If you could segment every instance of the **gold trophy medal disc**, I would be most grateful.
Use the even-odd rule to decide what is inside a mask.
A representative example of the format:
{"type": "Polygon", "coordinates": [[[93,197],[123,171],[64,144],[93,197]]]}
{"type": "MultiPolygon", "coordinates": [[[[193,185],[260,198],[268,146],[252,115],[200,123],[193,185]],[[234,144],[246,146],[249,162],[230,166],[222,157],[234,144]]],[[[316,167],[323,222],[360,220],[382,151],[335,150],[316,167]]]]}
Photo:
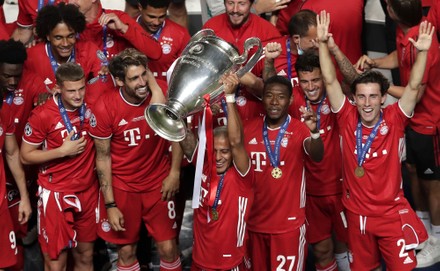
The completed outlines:
{"type": "Polygon", "coordinates": [[[219,217],[218,216],[218,211],[216,209],[212,209],[211,213],[212,217],[213,220],[216,221],[217,221],[219,217]]]}
{"type": "Polygon", "coordinates": [[[356,166],[354,173],[355,171],[355,175],[359,178],[363,177],[365,173],[364,169],[362,168],[364,167],[359,166],[357,168],[356,166]]]}
{"type": "Polygon", "coordinates": [[[276,167],[272,169],[271,174],[273,178],[278,179],[282,177],[282,170],[278,167],[276,167]]]}

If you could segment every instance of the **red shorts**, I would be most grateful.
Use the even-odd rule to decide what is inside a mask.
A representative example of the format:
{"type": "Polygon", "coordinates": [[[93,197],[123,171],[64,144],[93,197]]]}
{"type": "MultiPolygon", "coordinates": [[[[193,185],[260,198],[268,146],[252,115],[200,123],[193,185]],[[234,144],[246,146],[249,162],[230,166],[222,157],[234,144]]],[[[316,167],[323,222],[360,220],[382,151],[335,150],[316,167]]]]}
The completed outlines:
{"type": "Polygon", "coordinates": [[[307,245],[305,237],[306,233],[306,226],[304,225],[291,232],[280,234],[270,234],[253,232],[249,231],[248,252],[250,256],[251,264],[251,269],[255,271],[280,270],[305,270],[305,262],[307,251],[307,245]]]}
{"type": "Polygon", "coordinates": [[[362,216],[346,211],[348,226],[348,232],[350,256],[351,270],[362,271],[368,271],[376,268],[380,266],[381,255],[386,263],[387,270],[397,270],[401,271],[408,270],[413,270],[416,266],[415,250],[405,248],[412,239],[418,239],[422,243],[427,237],[423,225],[409,206],[408,207],[410,219],[403,223],[399,213],[388,216],[374,217],[368,217],[362,216]],[[403,224],[410,225],[409,229],[414,230],[417,236],[414,235],[410,238],[406,238],[402,229],[403,224]]]}
{"type": "Polygon", "coordinates": [[[3,204],[0,204],[0,252],[1,250],[0,257],[0,268],[4,268],[14,266],[17,262],[17,252],[18,254],[17,246],[17,242],[13,227],[12,218],[11,220],[10,214],[6,205],[4,201],[3,204]]]}
{"type": "Polygon", "coordinates": [[[92,242],[96,240],[97,236],[97,225],[98,189],[98,185],[94,185],[83,192],[68,193],[54,192],[40,187],[39,192],[40,198],[38,204],[39,234],[39,240],[42,252],[49,255],[51,259],[57,259],[62,250],[70,248],[76,247],[77,242],[92,242]]]}
{"type": "Polygon", "coordinates": [[[101,197],[100,204],[98,235],[106,241],[116,244],[129,244],[136,243],[139,239],[139,233],[142,221],[143,221],[149,233],[153,238],[157,242],[169,240],[176,238],[176,234],[177,225],[175,221],[176,214],[174,201],[162,201],[161,198],[160,188],[152,191],[136,193],[124,191],[117,188],[113,187],[114,198],[119,210],[121,211],[124,217],[126,231],[122,231],[116,232],[112,230],[108,220],[103,197],[101,197]]]}
{"type": "Polygon", "coordinates": [[[308,222],[307,235],[307,239],[308,243],[314,244],[332,237],[332,234],[335,233],[336,239],[341,242],[347,243],[347,224],[344,212],[344,208],[342,204],[341,195],[334,195],[332,196],[325,196],[321,197],[311,196],[307,196],[306,213],[306,217],[308,222]]]}
{"type": "Polygon", "coordinates": [[[243,271],[252,270],[249,265],[248,267],[244,261],[238,265],[237,266],[233,268],[228,270],[218,269],[208,269],[197,266],[194,262],[192,262],[191,269],[191,271],[243,271]]]}

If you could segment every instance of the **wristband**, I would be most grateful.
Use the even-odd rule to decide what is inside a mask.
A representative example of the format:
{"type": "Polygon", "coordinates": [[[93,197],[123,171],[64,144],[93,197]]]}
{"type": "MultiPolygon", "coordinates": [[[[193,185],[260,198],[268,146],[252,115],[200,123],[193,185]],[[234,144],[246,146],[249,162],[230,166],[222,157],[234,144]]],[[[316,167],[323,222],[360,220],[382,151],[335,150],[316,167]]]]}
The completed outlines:
{"type": "Polygon", "coordinates": [[[105,206],[106,209],[115,208],[117,207],[117,204],[113,201],[114,202],[106,203],[105,206]]]}
{"type": "Polygon", "coordinates": [[[225,94],[225,99],[227,103],[235,103],[235,94],[225,94]]]}
{"type": "Polygon", "coordinates": [[[318,132],[314,133],[310,132],[312,140],[313,139],[318,139],[320,137],[320,133],[318,132]]]}

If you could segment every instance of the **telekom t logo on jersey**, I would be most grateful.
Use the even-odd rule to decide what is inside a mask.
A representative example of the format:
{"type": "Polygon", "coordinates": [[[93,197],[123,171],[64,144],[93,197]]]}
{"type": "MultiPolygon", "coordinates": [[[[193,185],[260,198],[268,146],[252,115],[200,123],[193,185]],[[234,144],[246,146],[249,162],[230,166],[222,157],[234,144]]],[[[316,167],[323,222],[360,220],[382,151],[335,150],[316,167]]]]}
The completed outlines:
{"type": "Polygon", "coordinates": [[[139,128],[135,128],[133,129],[126,130],[122,133],[124,133],[124,140],[128,142],[129,142],[128,146],[137,146],[139,141],[141,140],[140,130],[139,128]]]}
{"type": "Polygon", "coordinates": [[[263,171],[261,167],[266,165],[266,152],[251,152],[251,156],[252,164],[255,164],[255,171],[260,172],[262,172],[263,171]]]}

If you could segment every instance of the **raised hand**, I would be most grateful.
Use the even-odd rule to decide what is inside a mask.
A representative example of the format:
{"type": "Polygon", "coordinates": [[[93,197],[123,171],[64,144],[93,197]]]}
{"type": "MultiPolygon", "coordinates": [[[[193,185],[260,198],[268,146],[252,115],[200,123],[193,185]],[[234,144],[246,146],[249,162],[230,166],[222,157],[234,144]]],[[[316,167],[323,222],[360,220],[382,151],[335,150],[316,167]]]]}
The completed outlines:
{"type": "Polygon", "coordinates": [[[317,117],[316,112],[314,112],[311,106],[310,101],[307,101],[307,107],[303,106],[301,106],[299,110],[300,110],[301,114],[301,118],[306,125],[309,129],[310,131],[315,132],[317,129],[317,117]]]}
{"type": "Polygon", "coordinates": [[[332,35],[329,31],[330,19],[330,14],[323,10],[317,16],[317,38],[319,42],[327,42],[332,35]]]}
{"type": "Polygon", "coordinates": [[[264,48],[265,59],[271,60],[276,58],[281,54],[282,50],[281,44],[277,42],[269,42],[264,48]]]}
{"type": "Polygon", "coordinates": [[[432,42],[432,38],[436,28],[426,21],[425,21],[420,24],[419,29],[419,36],[416,42],[413,38],[409,38],[409,41],[420,51],[425,51],[429,50],[430,47],[432,42]]]}

